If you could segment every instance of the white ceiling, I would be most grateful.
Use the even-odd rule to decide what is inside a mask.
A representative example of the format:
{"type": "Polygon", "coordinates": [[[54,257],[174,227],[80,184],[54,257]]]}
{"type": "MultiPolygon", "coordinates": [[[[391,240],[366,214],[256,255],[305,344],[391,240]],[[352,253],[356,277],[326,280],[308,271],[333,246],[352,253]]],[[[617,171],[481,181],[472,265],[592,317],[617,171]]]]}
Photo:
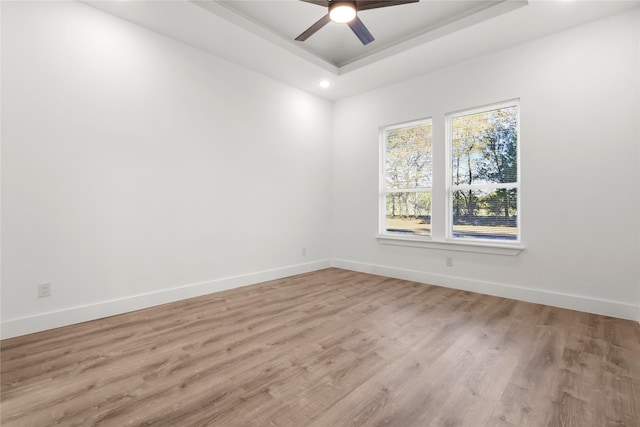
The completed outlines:
{"type": "Polygon", "coordinates": [[[85,1],[90,5],[286,83],[330,100],[337,100],[484,54],[508,47],[639,6],[640,0],[602,0],[598,1],[576,0],[451,0],[445,1],[423,0],[417,3],[365,11],[358,14],[377,40],[364,47],[346,25],[330,23],[303,43],[293,39],[327,12],[323,7],[295,0],[246,0],[226,1],[204,0],[179,0],[131,1],[85,1]],[[331,81],[333,85],[327,89],[319,88],[319,82],[324,79],[331,81]]]}
{"type": "MultiPolygon", "coordinates": [[[[296,44],[319,58],[333,65],[340,67],[426,33],[504,2],[506,0],[469,0],[447,1],[422,0],[421,2],[363,11],[357,14],[377,40],[366,46],[362,45],[346,24],[329,23],[305,42],[298,42],[293,39],[327,13],[328,8],[301,1],[248,0],[250,1],[222,1],[218,3],[244,18],[239,24],[250,30],[250,26],[255,24],[282,38],[292,44],[296,44]]],[[[520,5],[527,4],[521,0],[520,5]]]]}

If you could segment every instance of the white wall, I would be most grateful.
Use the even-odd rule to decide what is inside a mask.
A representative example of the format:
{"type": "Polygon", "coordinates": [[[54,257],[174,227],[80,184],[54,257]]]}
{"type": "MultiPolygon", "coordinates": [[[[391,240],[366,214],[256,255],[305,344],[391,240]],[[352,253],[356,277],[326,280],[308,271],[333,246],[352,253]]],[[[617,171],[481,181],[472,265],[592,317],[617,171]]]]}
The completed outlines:
{"type": "MultiPolygon", "coordinates": [[[[639,162],[639,14],[634,10],[503,51],[476,59],[338,102],[334,109],[333,194],[333,251],[334,265],[348,268],[628,318],[637,318],[639,300],[639,162]],[[434,118],[434,137],[442,151],[444,140],[444,113],[514,98],[521,98],[522,210],[522,237],[526,250],[516,257],[380,245],[375,239],[378,223],[378,186],[379,126],[430,116],[434,118]],[[445,256],[454,257],[454,267],[445,267],[445,256]]],[[[441,166],[434,179],[445,179],[441,166]]]]}
{"type": "Polygon", "coordinates": [[[625,317],[640,316],[640,176],[639,172],[640,12],[633,11],[339,102],[332,111],[331,104],[84,5],[70,2],[2,3],[2,271],[1,307],[2,338],[108,315],[209,292],[320,268],[333,256],[333,265],[625,317]],[[517,97],[522,101],[523,239],[527,249],[517,257],[486,255],[378,245],[377,240],[378,126],[432,115],[437,120],[447,112],[517,97]],[[52,297],[36,298],[36,284],[51,282],[52,297]],[[444,257],[453,255],[455,267],[445,268],[444,257]],[[558,212],[575,212],[563,216],[564,222],[557,221],[558,212]]]}
{"type": "Polygon", "coordinates": [[[81,4],[69,2],[2,2],[2,334],[3,338],[204,293],[328,266],[330,253],[331,103],[208,55],[180,43],[81,4]],[[36,288],[39,282],[51,282],[52,296],[37,299],[36,288]]]}

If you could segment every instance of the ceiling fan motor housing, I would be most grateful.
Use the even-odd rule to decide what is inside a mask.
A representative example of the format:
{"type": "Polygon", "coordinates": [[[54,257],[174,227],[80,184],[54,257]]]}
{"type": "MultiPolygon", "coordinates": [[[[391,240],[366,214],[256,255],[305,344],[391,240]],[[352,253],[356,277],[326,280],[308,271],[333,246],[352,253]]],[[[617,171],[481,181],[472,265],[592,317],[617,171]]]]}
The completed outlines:
{"type": "Polygon", "coordinates": [[[301,1],[328,8],[328,13],[313,24],[297,37],[295,40],[300,41],[305,41],[319,30],[332,21],[339,23],[346,23],[358,38],[364,46],[376,40],[375,39],[358,16],[358,11],[368,10],[419,2],[419,0],[363,0],[359,1],[325,0],[301,0],[301,1]]]}

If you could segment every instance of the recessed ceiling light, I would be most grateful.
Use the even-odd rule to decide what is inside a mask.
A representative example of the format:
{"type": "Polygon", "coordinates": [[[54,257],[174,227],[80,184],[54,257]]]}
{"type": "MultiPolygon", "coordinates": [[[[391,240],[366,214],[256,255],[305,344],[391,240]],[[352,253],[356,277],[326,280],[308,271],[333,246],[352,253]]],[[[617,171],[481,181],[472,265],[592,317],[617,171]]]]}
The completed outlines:
{"type": "Polygon", "coordinates": [[[319,84],[321,88],[325,89],[330,87],[331,86],[331,82],[327,80],[321,80],[319,84]]]}

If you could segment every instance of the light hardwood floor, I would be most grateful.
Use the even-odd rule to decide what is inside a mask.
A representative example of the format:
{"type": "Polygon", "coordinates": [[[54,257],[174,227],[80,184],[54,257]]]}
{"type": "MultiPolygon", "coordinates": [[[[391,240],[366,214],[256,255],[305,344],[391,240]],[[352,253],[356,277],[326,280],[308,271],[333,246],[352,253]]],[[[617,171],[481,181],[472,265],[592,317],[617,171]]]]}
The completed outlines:
{"type": "Polygon", "coordinates": [[[640,426],[640,326],[634,322],[337,269],[325,270],[237,289],[90,322],[1,341],[1,426],[120,426],[137,425],[172,426],[472,426],[640,426]]]}

